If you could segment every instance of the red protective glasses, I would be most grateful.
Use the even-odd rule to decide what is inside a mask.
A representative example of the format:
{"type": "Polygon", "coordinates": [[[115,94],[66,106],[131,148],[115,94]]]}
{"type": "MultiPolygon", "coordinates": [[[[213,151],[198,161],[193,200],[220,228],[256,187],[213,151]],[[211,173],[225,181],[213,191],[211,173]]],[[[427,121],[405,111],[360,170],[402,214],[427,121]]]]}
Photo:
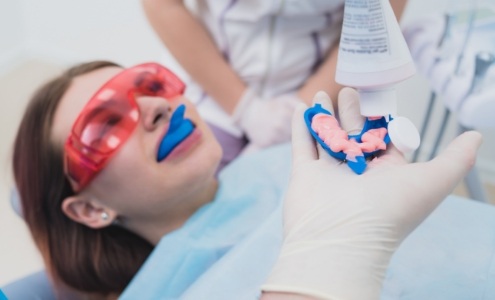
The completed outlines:
{"type": "Polygon", "coordinates": [[[76,193],[82,189],[103,169],[110,159],[129,137],[137,125],[140,118],[140,112],[136,102],[135,97],[140,95],[157,96],[169,99],[183,94],[185,87],[184,83],[168,69],[156,63],[145,63],[125,70],[115,76],[102,86],[91,98],[81,112],[75,122],[64,147],[64,165],[65,171],[76,193]]]}

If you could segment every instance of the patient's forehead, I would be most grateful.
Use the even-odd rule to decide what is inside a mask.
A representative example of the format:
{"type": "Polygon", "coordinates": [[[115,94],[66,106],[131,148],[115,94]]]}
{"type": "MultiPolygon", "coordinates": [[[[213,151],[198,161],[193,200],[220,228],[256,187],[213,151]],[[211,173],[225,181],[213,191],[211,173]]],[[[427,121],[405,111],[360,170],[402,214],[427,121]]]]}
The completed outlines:
{"type": "Polygon", "coordinates": [[[70,86],[63,96],[57,107],[52,127],[51,134],[52,140],[58,144],[63,145],[68,136],[73,124],[80,112],[91,97],[102,85],[117,74],[123,70],[117,67],[105,67],[74,78],[70,86]]]}

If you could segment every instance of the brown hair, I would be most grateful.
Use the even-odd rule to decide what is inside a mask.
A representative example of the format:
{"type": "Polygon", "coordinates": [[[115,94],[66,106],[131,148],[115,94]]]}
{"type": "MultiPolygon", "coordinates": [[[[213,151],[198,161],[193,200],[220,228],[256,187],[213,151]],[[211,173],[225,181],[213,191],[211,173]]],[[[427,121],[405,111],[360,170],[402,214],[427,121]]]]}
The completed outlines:
{"type": "Polygon", "coordinates": [[[121,293],[152,250],[154,246],[137,235],[119,226],[112,225],[101,229],[92,229],[69,219],[61,210],[62,200],[75,194],[64,174],[63,167],[62,149],[51,141],[50,134],[55,112],[60,100],[71,84],[72,80],[76,77],[101,68],[119,66],[113,63],[104,61],[96,61],[75,66],[44,85],[34,94],[26,110],[17,133],[14,146],[13,165],[14,176],[21,200],[23,215],[35,242],[41,252],[48,270],[56,282],[62,283],[80,291],[105,295],[121,293]]]}

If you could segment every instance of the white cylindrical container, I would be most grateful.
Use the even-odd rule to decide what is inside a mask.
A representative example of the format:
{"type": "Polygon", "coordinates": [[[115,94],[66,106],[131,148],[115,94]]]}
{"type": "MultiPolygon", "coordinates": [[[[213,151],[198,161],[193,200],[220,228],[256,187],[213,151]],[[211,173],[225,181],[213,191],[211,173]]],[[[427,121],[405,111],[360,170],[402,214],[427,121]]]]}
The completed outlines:
{"type": "Polygon", "coordinates": [[[413,76],[416,70],[409,50],[391,6],[388,0],[345,0],[344,18],[339,49],[336,73],[336,80],[339,84],[356,88],[360,96],[360,108],[362,116],[373,117],[385,116],[394,118],[388,123],[388,133],[393,144],[402,152],[410,152],[419,147],[420,137],[413,123],[406,118],[396,116],[397,102],[395,84],[413,76]]]}
{"type": "Polygon", "coordinates": [[[336,81],[340,84],[357,88],[360,94],[361,112],[362,116],[385,116],[396,113],[396,99],[394,85],[414,75],[415,69],[411,55],[396,18],[388,0],[345,0],[344,19],[340,43],[336,73],[336,81]]]}

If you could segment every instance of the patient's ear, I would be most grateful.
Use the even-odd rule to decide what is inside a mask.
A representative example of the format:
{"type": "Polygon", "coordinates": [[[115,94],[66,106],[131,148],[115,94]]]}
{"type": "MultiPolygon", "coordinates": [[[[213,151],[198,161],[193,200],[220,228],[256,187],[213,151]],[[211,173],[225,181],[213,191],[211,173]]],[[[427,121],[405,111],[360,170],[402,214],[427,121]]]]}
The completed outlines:
{"type": "Polygon", "coordinates": [[[68,197],[63,200],[61,208],[65,215],[74,221],[95,229],[106,227],[114,221],[117,215],[116,212],[104,206],[93,198],[82,195],[77,195],[68,197]]]}

